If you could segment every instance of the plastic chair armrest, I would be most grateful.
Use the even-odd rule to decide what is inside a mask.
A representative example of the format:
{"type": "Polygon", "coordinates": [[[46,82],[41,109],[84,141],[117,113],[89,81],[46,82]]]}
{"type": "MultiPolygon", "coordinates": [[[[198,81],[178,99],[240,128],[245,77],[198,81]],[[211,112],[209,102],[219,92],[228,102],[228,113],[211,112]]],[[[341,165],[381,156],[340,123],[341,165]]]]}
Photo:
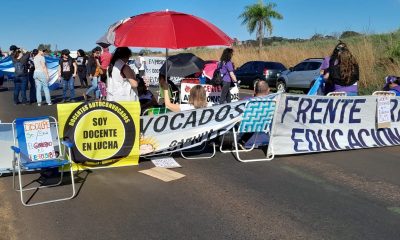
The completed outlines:
{"type": "Polygon", "coordinates": [[[11,148],[15,153],[19,154],[21,150],[19,150],[21,149],[15,146],[11,146],[11,148]]]}

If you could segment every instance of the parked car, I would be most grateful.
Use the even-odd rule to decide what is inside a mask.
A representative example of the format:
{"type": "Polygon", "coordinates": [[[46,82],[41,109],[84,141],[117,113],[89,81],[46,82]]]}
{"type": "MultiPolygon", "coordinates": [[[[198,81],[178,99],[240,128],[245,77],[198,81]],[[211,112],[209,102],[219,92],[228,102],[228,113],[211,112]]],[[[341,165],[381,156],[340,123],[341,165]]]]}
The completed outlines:
{"type": "Polygon", "coordinates": [[[255,80],[258,79],[266,80],[271,87],[275,87],[278,76],[279,73],[286,70],[286,68],[283,64],[278,62],[262,61],[251,61],[245,63],[240,67],[235,70],[235,74],[237,78],[240,82],[240,86],[247,86],[253,90],[255,80]]]}
{"type": "Polygon", "coordinates": [[[292,89],[301,90],[305,92],[309,90],[313,84],[316,77],[320,76],[320,69],[324,58],[310,58],[306,59],[295,66],[288,69],[290,70],[283,71],[278,78],[277,84],[276,85],[277,91],[287,91],[292,89]]]}

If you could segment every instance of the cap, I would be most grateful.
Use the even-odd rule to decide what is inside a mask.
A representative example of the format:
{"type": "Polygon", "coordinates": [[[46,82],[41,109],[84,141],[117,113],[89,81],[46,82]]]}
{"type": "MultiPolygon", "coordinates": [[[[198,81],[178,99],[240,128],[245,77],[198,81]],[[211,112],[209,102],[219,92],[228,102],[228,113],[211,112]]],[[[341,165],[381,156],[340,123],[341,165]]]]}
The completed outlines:
{"type": "Polygon", "coordinates": [[[18,49],[19,48],[15,45],[11,45],[9,49],[11,50],[9,51],[14,51],[18,49]]]}
{"type": "Polygon", "coordinates": [[[385,86],[386,88],[389,84],[397,82],[398,78],[398,77],[390,75],[388,76],[386,76],[385,79],[385,86]]]}

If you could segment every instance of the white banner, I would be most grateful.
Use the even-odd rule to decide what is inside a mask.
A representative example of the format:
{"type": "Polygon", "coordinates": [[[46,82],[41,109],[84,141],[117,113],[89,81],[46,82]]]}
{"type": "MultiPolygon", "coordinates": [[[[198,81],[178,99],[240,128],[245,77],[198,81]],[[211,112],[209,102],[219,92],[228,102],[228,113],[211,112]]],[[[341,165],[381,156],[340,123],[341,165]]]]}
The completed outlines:
{"type": "MultiPolygon", "coordinates": [[[[150,85],[154,86],[158,86],[159,84],[158,78],[159,76],[159,70],[164,63],[165,61],[165,57],[144,57],[145,61],[145,75],[150,81],[150,85]]],[[[172,81],[176,84],[180,82],[182,78],[178,77],[171,76],[170,79],[172,81]]]]}
{"type": "MultiPolygon", "coordinates": [[[[219,103],[219,101],[221,94],[221,90],[222,90],[221,86],[214,86],[206,84],[202,85],[206,91],[207,101],[209,103],[219,103]]],[[[180,97],[181,103],[188,103],[191,88],[198,84],[188,83],[186,83],[182,82],[181,85],[180,97]]],[[[232,102],[235,102],[239,100],[239,90],[237,86],[234,87],[230,89],[231,99],[232,102]]]]}
{"type": "Polygon", "coordinates": [[[269,151],[273,151],[275,155],[296,154],[302,153],[332,151],[356,149],[387,146],[400,145],[400,98],[395,98],[391,99],[390,112],[391,128],[378,129],[376,124],[377,114],[377,96],[339,97],[309,96],[300,95],[282,94],[279,102],[279,106],[274,118],[273,123],[272,134],[269,151]]]}
{"type": "Polygon", "coordinates": [[[200,145],[203,142],[214,138],[224,133],[235,125],[241,118],[246,101],[239,101],[232,103],[219,105],[211,107],[181,112],[173,112],[166,114],[151,116],[145,116],[141,117],[141,124],[140,155],[150,155],[158,153],[178,151],[184,149],[200,145]]]}

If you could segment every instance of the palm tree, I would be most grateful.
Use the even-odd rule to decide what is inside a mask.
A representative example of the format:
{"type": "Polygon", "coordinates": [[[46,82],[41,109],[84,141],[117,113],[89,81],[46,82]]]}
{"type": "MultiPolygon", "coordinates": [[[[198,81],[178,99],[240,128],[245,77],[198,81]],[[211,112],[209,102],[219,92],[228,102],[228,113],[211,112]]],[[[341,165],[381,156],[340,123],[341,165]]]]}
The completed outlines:
{"type": "Polygon", "coordinates": [[[276,7],[276,3],[267,3],[265,6],[262,0],[257,3],[252,5],[245,6],[245,11],[238,17],[243,19],[242,25],[247,25],[247,29],[251,35],[257,27],[257,37],[259,41],[259,50],[261,53],[263,38],[265,34],[265,28],[269,33],[270,36],[272,33],[273,27],[270,19],[280,19],[278,20],[284,19],[282,15],[273,9],[276,7]]]}

